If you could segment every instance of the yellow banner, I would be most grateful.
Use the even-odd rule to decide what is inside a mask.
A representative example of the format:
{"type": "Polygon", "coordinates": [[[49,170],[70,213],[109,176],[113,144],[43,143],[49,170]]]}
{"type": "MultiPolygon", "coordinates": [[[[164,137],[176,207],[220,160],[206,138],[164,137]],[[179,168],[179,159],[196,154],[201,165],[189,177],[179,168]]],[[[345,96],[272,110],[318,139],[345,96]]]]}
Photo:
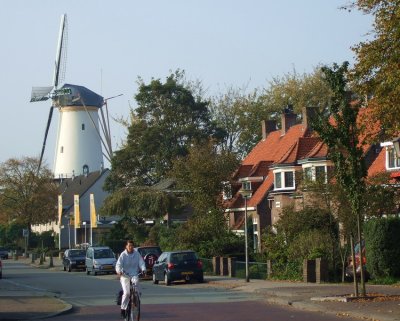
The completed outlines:
{"type": "Polygon", "coordinates": [[[58,195],[58,225],[61,226],[61,222],[63,206],[62,201],[62,195],[60,195],[62,194],[58,195]]]}
{"type": "Polygon", "coordinates": [[[79,205],[79,195],[74,195],[74,211],[75,221],[75,228],[80,228],[81,226],[81,221],[79,205]]]}
{"type": "Polygon", "coordinates": [[[97,218],[95,205],[94,200],[94,194],[90,194],[90,220],[91,228],[97,228],[97,218]]]}

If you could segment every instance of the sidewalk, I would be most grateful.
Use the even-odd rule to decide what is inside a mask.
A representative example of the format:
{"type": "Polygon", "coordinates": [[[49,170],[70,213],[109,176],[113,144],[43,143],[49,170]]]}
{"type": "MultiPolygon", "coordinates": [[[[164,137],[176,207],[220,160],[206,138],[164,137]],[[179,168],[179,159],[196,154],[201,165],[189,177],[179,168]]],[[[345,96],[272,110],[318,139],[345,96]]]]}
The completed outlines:
{"type": "MultiPolygon", "coordinates": [[[[206,276],[205,280],[210,285],[228,288],[239,291],[254,293],[264,298],[267,303],[284,305],[310,311],[317,311],[342,316],[359,318],[364,320],[385,321],[400,321],[400,286],[389,286],[367,285],[367,293],[377,295],[373,298],[345,301],[350,298],[353,290],[352,284],[320,284],[296,282],[253,280],[247,283],[243,279],[215,276],[206,276]]],[[[66,312],[70,310],[72,306],[61,300],[49,294],[33,289],[25,288],[8,280],[5,273],[4,279],[0,280],[0,320],[25,320],[40,319],[66,312]]],[[[62,270],[61,259],[53,258],[54,267],[49,269],[62,270]]],[[[49,260],[42,265],[34,264],[39,268],[49,268],[49,260]]],[[[26,264],[31,264],[31,259],[21,259],[17,261],[26,264]]]]}
{"type": "MultiPolygon", "coordinates": [[[[28,288],[7,279],[7,261],[27,264],[31,264],[31,259],[20,258],[16,261],[12,260],[3,260],[3,279],[0,280],[0,320],[4,321],[27,320],[32,320],[45,318],[58,315],[66,312],[73,308],[71,305],[55,297],[50,293],[44,292],[37,289],[28,288]]],[[[49,260],[42,265],[34,264],[37,268],[56,269],[61,269],[62,265],[60,260],[57,258],[53,260],[54,266],[53,268],[49,268],[49,260]]]]}
{"type": "Polygon", "coordinates": [[[367,294],[371,298],[365,299],[358,299],[352,298],[353,287],[352,283],[340,284],[323,284],[281,281],[251,280],[248,284],[242,279],[215,276],[211,276],[207,278],[209,284],[262,295],[268,303],[292,306],[292,307],[309,311],[315,311],[342,316],[359,318],[364,320],[385,321],[400,321],[400,286],[370,285],[366,283],[367,294]]]}

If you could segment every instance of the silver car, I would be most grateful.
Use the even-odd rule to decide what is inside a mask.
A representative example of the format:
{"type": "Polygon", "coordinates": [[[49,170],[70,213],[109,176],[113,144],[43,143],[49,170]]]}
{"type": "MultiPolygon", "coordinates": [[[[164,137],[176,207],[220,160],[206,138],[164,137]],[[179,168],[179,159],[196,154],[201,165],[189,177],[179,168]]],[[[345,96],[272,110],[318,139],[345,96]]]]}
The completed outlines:
{"type": "Polygon", "coordinates": [[[86,273],[89,275],[92,271],[95,276],[98,273],[112,274],[115,273],[115,269],[116,261],[115,255],[110,248],[106,246],[100,247],[89,247],[86,252],[86,273]]]}

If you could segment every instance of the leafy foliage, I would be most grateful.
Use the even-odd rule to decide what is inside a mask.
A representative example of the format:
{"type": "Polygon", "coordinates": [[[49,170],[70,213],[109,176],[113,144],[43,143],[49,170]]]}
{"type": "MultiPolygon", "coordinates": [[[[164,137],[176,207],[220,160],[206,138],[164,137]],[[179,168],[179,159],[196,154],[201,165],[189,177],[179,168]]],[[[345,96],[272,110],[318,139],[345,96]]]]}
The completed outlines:
{"type": "Polygon", "coordinates": [[[398,64],[400,53],[400,5],[398,0],[356,0],[353,4],[347,7],[347,9],[355,8],[374,17],[373,29],[370,33],[368,40],[361,42],[353,48],[357,59],[353,72],[353,80],[361,94],[373,96],[371,103],[375,108],[376,116],[389,134],[397,133],[400,128],[400,108],[398,102],[400,99],[400,71],[398,64]]]}
{"type": "Polygon", "coordinates": [[[209,140],[208,144],[195,144],[190,148],[187,156],[174,160],[172,171],[168,174],[176,180],[177,188],[184,191],[183,197],[186,204],[190,204],[197,213],[203,213],[209,210],[222,207],[221,200],[221,194],[223,190],[225,181],[228,181],[232,173],[238,165],[238,160],[234,154],[224,150],[219,152],[213,142],[209,140]]]}
{"type": "Polygon", "coordinates": [[[178,205],[179,207],[179,200],[174,195],[160,191],[147,187],[132,187],[130,188],[122,188],[107,196],[100,210],[101,214],[106,216],[111,214],[116,215],[116,214],[129,217],[137,222],[141,222],[145,218],[153,219],[154,218],[159,218],[163,216],[168,212],[173,213],[178,205]]]}
{"type": "Polygon", "coordinates": [[[208,103],[198,96],[194,96],[192,91],[184,82],[183,73],[178,71],[168,76],[164,83],[159,79],[152,79],[149,84],[145,84],[143,80],[139,80],[139,88],[135,98],[138,105],[137,110],[132,110],[131,123],[128,128],[128,135],[127,140],[123,147],[115,153],[111,163],[113,170],[106,182],[105,189],[112,191],[133,185],[140,186],[150,186],[162,180],[172,165],[173,160],[177,157],[187,155],[189,146],[195,142],[207,141],[209,137],[221,134],[210,120],[208,103]]]}
{"type": "Polygon", "coordinates": [[[380,219],[373,219],[366,222],[364,227],[366,243],[366,248],[367,270],[375,277],[400,277],[400,263],[398,259],[400,256],[400,218],[388,218],[386,219],[382,218],[380,219]]]}
{"type": "Polygon", "coordinates": [[[1,188],[0,195],[0,211],[3,215],[4,222],[9,222],[15,219],[19,223],[29,228],[33,224],[48,223],[56,219],[56,212],[53,205],[57,203],[58,188],[53,179],[51,172],[48,168],[42,166],[37,175],[38,159],[29,157],[25,157],[21,159],[10,159],[0,165],[0,184],[1,188]]]}

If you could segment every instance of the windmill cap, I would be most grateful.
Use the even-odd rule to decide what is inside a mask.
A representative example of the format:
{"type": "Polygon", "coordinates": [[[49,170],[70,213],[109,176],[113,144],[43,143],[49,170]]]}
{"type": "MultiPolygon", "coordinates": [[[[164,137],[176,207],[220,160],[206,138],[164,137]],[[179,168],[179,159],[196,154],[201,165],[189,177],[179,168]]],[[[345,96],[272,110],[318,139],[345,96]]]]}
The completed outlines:
{"type": "Polygon", "coordinates": [[[70,84],[64,84],[61,88],[57,90],[53,99],[56,105],[61,107],[64,106],[93,106],[101,108],[104,102],[104,98],[101,96],[83,86],[76,85],[70,84]]]}

